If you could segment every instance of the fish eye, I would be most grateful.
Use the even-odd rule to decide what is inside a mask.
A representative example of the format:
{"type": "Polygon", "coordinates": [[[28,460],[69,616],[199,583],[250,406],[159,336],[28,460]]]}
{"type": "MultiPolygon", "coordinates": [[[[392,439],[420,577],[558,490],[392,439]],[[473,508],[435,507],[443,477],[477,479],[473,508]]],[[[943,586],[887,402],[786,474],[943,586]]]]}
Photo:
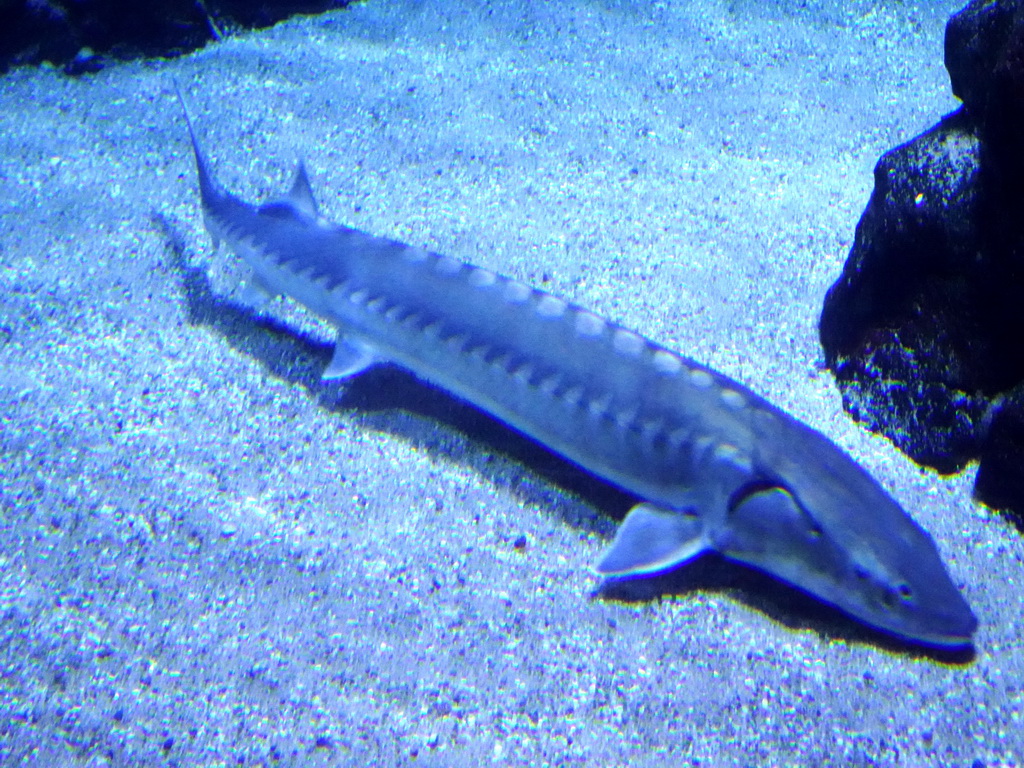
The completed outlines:
{"type": "Polygon", "coordinates": [[[886,587],[882,596],[882,601],[887,608],[893,608],[899,603],[908,605],[913,603],[913,593],[909,585],[902,583],[894,587],[886,587]]]}

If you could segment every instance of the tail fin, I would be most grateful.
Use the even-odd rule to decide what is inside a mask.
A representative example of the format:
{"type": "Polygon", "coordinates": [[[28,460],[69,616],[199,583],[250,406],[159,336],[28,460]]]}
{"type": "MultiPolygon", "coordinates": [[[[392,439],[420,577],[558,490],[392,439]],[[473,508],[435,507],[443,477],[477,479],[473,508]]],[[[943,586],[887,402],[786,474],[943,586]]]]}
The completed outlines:
{"type": "Polygon", "coordinates": [[[172,80],[174,88],[180,102],[189,133],[194,153],[201,196],[204,204],[223,195],[223,191],[215,180],[210,169],[209,163],[199,144],[185,100],[176,80],[172,80]]]}

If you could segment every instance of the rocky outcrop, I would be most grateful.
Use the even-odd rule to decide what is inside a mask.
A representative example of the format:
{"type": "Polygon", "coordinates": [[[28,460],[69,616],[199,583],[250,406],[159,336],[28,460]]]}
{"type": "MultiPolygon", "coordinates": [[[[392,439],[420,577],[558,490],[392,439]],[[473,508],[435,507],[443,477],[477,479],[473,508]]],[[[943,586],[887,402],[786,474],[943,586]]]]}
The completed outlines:
{"type": "Polygon", "coordinates": [[[63,68],[67,74],[76,75],[99,70],[109,58],[129,58],[139,56],[174,56],[196,49],[227,31],[239,28],[255,28],[269,26],[295,14],[320,12],[346,6],[351,0],[166,0],[0,0],[0,72],[12,66],[50,62],[63,68]]]}
{"type": "Polygon", "coordinates": [[[948,21],[945,60],[954,92],[964,105],[922,135],[886,153],[876,165],[874,192],[857,228],[855,240],[842,274],[827,294],[820,322],[821,341],[848,411],[870,428],[888,436],[913,459],[944,472],[958,471],[973,459],[980,462],[975,494],[987,504],[1024,513],[1024,0],[975,0],[948,21]]]}

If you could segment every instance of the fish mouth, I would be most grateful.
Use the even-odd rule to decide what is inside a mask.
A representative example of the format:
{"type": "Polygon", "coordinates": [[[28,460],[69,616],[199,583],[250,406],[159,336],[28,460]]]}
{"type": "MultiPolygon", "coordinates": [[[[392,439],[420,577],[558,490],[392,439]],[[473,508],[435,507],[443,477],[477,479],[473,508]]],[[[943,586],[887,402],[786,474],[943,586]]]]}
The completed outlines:
{"type": "Polygon", "coordinates": [[[941,621],[934,622],[925,627],[916,628],[908,631],[906,625],[875,624],[880,630],[904,643],[948,652],[967,651],[974,648],[973,636],[979,625],[979,620],[964,602],[959,610],[952,612],[941,621]]]}

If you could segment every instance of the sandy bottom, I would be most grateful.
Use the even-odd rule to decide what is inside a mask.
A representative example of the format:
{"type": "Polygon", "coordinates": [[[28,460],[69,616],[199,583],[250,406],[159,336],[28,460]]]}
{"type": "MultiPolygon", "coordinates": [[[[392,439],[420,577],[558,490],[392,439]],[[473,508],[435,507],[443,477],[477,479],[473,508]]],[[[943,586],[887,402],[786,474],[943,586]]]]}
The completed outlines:
{"type": "Polygon", "coordinates": [[[1002,518],[970,501],[971,474],[944,479],[923,471],[848,420],[821,362],[815,327],[825,290],[838,274],[870,190],[875,159],[956,107],[941,63],[943,22],[959,2],[761,2],[433,2],[373,0],[348,10],[231,38],[183,60],[119,65],[76,81],[49,71],[16,70],[0,81],[0,760],[4,766],[303,765],[403,766],[1018,765],[1024,752],[1024,538],[1002,518]],[[254,312],[240,300],[241,265],[214,249],[201,224],[193,165],[170,78],[182,83],[221,182],[248,201],[282,191],[298,157],[306,160],[326,218],[474,262],[567,297],[738,379],[828,435],[873,473],[932,535],[981,622],[973,657],[947,660],[888,642],[772,580],[716,560],[682,570],[665,596],[626,602],[599,598],[590,568],[625,510],[623,498],[478,412],[394,369],[377,370],[348,385],[319,383],[333,331],[284,300],[254,312]]]}

